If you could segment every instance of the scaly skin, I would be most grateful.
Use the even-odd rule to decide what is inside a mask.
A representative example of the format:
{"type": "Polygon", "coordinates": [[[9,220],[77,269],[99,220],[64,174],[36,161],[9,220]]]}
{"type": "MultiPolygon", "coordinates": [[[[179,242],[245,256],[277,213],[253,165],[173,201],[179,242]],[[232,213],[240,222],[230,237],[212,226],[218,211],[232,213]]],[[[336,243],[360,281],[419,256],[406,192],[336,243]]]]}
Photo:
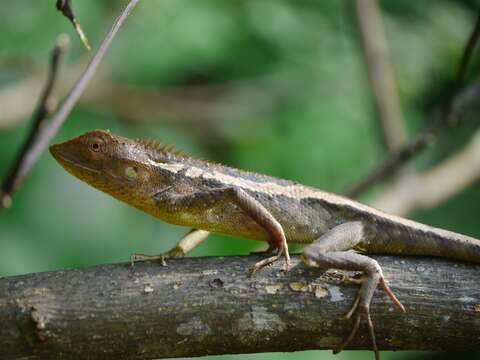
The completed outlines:
{"type": "Polygon", "coordinates": [[[375,290],[378,284],[401,310],[406,311],[386,284],[379,264],[369,257],[347,250],[354,249],[364,252],[412,255],[430,255],[480,263],[480,240],[387,214],[350,199],[290,181],[227,167],[186,156],[151,141],[129,139],[101,130],[93,130],[73,139],[50,147],[53,157],[71,174],[98,189],[168,223],[192,227],[194,230],[181,239],[171,251],[154,256],[133,253],[132,261],[139,259],[159,259],[163,264],[166,258],[183,256],[204,240],[212,232],[269,242],[269,251],[276,251],[276,255],[257,263],[251,271],[251,275],[260,268],[284,256],[288,266],[289,260],[288,243],[308,243],[302,254],[303,261],[310,266],[362,271],[364,276],[357,298],[347,317],[355,316],[351,335],[334,352],[340,352],[355,335],[362,314],[366,317],[376,358],[380,358],[368,309],[375,290]]]}

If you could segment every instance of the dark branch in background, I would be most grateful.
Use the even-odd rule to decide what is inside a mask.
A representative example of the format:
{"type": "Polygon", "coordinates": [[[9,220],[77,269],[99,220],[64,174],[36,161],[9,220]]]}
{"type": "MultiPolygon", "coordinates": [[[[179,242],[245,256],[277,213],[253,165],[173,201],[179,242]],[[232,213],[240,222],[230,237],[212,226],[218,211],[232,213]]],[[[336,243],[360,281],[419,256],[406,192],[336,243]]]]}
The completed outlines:
{"type": "Polygon", "coordinates": [[[393,172],[396,169],[410,159],[417,153],[434,140],[436,133],[442,128],[454,124],[453,120],[455,113],[455,96],[460,88],[463,79],[474,49],[480,35],[480,10],[477,15],[477,19],[473,30],[469,37],[461,58],[456,76],[453,83],[452,91],[443,110],[441,115],[437,117],[427,125],[423,131],[419,134],[409,143],[396,152],[389,156],[379,167],[374,170],[361,181],[344,193],[349,197],[356,197],[365,190],[393,172]]]}
{"type": "Polygon", "coordinates": [[[406,138],[406,134],[403,123],[401,109],[398,98],[394,78],[388,58],[388,50],[378,4],[376,0],[369,1],[355,0],[353,4],[361,39],[364,56],[367,65],[369,82],[371,87],[375,103],[378,119],[380,123],[386,145],[390,153],[395,152],[405,144],[406,138]]]}
{"type": "Polygon", "coordinates": [[[469,186],[473,184],[480,179],[480,130],[477,130],[469,142],[464,148],[430,169],[420,174],[414,173],[405,173],[398,177],[386,188],[376,194],[375,199],[369,204],[387,212],[402,216],[406,216],[416,210],[432,208],[469,186]]]}
{"type": "MultiPolygon", "coordinates": [[[[420,172],[403,172],[394,178],[393,181],[376,193],[370,205],[400,216],[405,216],[417,209],[426,209],[434,207],[472,184],[480,178],[480,130],[478,128],[467,144],[461,149],[427,170],[420,172]]],[[[452,109],[452,118],[462,117],[466,122],[468,118],[478,118],[480,107],[480,82],[471,85],[456,96],[452,109]]]]}
{"type": "Polygon", "coordinates": [[[82,29],[78,20],[73,11],[72,5],[71,4],[71,0],[57,0],[56,6],[58,10],[62,12],[64,16],[68,18],[72,23],[83,44],[87,50],[91,50],[88,40],[82,29]]]}
{"type": "Polygon", "coordinates": [[[476,45],[480,36],[480,10],[479,10],[474,28],[465,46],[459,66],[448,101],[445,111],[443,122],[444,120],[453,124],[457,121],[455,119],[451,119],[450,116],[454,108],[455,97],[458,92],[459,91],[466,72],[471,58],[476,45]]]}
{"type": "Polygon", "coordinates": [[[31,147],[45,121],[54,109],[54,102],[53,93],[60,68],[60,62],[69,45],[69,37],[65,34],[61,34],[57,39],[56,44],[52,52],[49,72],[47,82],[41,95],[39,103],[34,113],[33,123],[29,133],[14,163],[4,181],[0,193],[0,208],[8,207],[11,202],[11,194],[18,188],[29,169],[25,165],[24,158],[31,147]]]}
{"type": "MultiPolygon", "coordinates": [[[[0,345],[3,359],[147,359],[242,353],[290,351],[335,348],[350,331],[351,321],[339,319],[351,308],[359,285],[340,281],[341,273],[303,267],[297,255],[292,257],[292,269],[284,274],[281,263],[262,269],[253,279],[247,278],[247,270],[261,257],[257,256],[229,256],[225,257],[189,258],[169,261],[169,266],[163,267],[154,262],[137,263],[133,270],[125,263],[46,272],[0,279],[0,345]]],[[[475,265],[435,258],[389,256],[372,256],[381,264],[393,290],[408,310],[405,314],[396,310],[388,297],[377,291],[372,304],[372,314],[380,350],[436,350],[463,351],[480,349],[478,319],[480,308],[478,289],[478,271],[475,265]]],[[[363,321],[349,349],[368,349],[371,343],[363,321]]]]}
{"type": "MultiPolygon", "coordinates": [[[[74,85],[61,105],[53,116],[50,122],[40,129],[38,133],[33,140],[25,150],[21,161],[16,162],[22,169],[23,177],[28,172],[41,154],[45,149],[75,105],[94,73],[119,29],[130,13],[140,0],[131,0],[121,11],[121,12],[115,20],[110,30],[80,77],[74,85]]],[[[0,204],[0,209],[2,208],[2,204],[0,204]]]]}

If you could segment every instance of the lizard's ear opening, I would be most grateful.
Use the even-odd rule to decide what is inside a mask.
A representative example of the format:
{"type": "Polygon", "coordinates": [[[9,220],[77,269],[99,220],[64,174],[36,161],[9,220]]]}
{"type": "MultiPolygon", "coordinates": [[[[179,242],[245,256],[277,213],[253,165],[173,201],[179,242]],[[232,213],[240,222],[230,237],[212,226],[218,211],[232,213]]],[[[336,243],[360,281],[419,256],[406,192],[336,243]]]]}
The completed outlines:
{"type": "Polygon", "coordinates": [[[130,179],[134,179],[138,178],[138,168],[135,166],[129,166],[125,168],[125,173],[126,177],[130,179]]]}

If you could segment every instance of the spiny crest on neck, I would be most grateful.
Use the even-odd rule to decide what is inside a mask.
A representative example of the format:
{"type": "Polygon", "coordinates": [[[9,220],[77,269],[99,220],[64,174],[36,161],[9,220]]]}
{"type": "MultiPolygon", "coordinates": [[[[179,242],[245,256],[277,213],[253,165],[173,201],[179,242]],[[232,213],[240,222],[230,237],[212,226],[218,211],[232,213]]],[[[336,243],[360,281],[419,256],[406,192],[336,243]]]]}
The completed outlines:
{"type": "Polygon", "coordinates": [[[171,154],[177,156],[183,157],[184,158],[188,158],[189,156],[182,151],[184,150],[175,150],[176,146],[171,144],[163,143],[154,139],[150,138],[146,139],[136,139],[137,142],[143,145],[148,149],[156,151],[166,155],[171,154]]]}
{"type": "Polygon", "coordinates": [[[183,150],[175,150],[175,145],[166,144],[161,141],[156,140],[151,138],[143,139],[135,139],[135,141],[145,147],[146,150],[152,153],[154,157],[159,156],[160,158],[167,159],[174,162],[179,161],[184,162],[188,164],[199,166],[203,168],[215,168],[223,166],[218,163],[197,158],[188,154],[183,152],[183,150]]]}

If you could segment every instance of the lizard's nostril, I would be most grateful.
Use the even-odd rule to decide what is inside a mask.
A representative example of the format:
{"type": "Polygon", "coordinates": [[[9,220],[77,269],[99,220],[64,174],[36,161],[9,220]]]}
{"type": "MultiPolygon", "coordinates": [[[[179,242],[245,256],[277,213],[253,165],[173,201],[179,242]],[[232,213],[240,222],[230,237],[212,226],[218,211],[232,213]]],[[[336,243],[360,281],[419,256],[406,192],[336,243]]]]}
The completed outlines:
{"type": "Polygon", "coordinates": [[[50,154],[51,153],[54,157],[58,152],[58,148],[59,148],[58,144],[54,144],[49,147],[50,154]]]}

